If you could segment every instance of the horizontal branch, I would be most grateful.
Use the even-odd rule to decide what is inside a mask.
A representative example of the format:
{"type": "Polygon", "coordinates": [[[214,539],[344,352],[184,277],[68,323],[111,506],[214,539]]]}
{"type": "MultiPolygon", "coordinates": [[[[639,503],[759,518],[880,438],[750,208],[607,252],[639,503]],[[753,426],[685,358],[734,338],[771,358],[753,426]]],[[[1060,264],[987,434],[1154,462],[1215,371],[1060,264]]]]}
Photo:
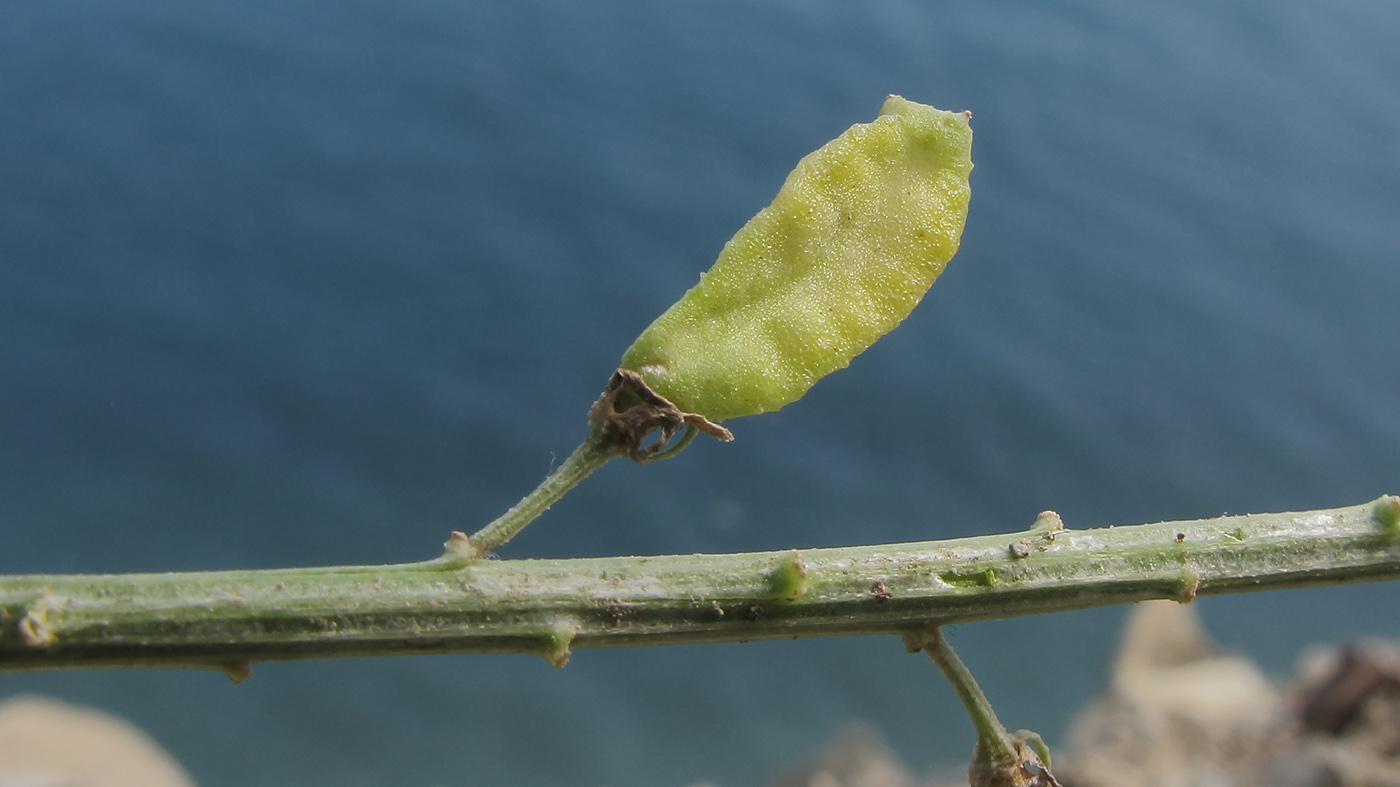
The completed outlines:
{"type": "Polygon", "coordinates": [[[1200,595],[1400,578],[1400,498],[1387,496],[1365,505],[1297,513],[1265,514],[1085,530],[1059,530],[1059,517],[1047,511],[1030,531],[943,541],[761,553],[545,560],[465,560],[451,557],[404,565],[125,575],[40,575],[0,577],[0,670],[109,667],[211,667],[241,676],[253,661],[364,655],[460,652],[526,652],[564,664],[571,649],[904,632],[934,624],[1026,615],[1164,598],[1186,602],[1200,595]]]}

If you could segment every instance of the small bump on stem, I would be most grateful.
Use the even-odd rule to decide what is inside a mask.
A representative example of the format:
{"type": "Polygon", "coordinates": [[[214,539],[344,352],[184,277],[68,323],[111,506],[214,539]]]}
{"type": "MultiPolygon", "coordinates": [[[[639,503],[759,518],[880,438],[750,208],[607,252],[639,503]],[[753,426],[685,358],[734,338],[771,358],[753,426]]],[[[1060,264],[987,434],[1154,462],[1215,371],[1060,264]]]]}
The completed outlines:
{"type": "Polygon", "coordinates": [[[1039,533],[1047,540],[1053,541],[1056,536],[1067,529],[1058,513],[1052,510],[1046,510],[1037,515],[1035,520],[1029,529],[1032,532],[1039,533]]]}
{"type": "Polygon", "coordinates": [[[245,661],[227,663],[223,669],[233,683],[240,683],[250,679],[253,675],[252,666],[251,662],[245,661]]]}
{"type": "Polygon", "coordinates": [[[563,668],[570,660],[572,642],[579,630],[577,621],[570,619],[559,619],[544,635],[545,648],[542,654],[554,668],[563,668]]]}
{"type": "Polygon", "coordinates": [[[48,647],[54,645],[58,642],[58,636],[48,616],[51,606],[48,596],[41,596],[32,604],[18,624],[18,629],[21,639],[28,645],[34,647],[48,647]]]}
{"type": "Polygon", "coordinates": [[[1181,604],[1188,604],[1195,600],[1201,581],[1200,577],[1196,572],[1188,571],[1183,573],[1180,579],[1178,592],[1175,600],[1181,604]]]}
{"type": "Polygon", "coordinates": [[[767,574],[767,578],[774,595],[779,598],[791,601],[797,599],[805,593],[808,587],[807,576],[807,566],[800,551],[794,551],[784,558],[767,574]]]}
{"type": "Polygon", "coordinates": [[[1400,497],[1393,495],[1386,495],[1376,501],[1373,516],[1382,534],[1388,538],[1393,539],[1400,538],[1400,497]]]}
{"type": "Polygon", "coordinates": [[[445,551],[443,557],[454,561],[469,562],[482,556],[471,542],[467,534],[462,531],[452,531],[448,540],[443,544],[445,551]]]}

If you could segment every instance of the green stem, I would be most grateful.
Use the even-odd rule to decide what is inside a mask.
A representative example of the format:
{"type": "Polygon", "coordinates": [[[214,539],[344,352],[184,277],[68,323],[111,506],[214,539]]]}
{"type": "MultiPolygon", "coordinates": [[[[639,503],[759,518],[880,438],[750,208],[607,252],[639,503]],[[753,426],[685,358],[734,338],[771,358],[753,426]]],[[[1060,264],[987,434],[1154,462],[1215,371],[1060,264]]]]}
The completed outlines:
{"type": "Polygon", "coordinates": [[[976,731],[981,752],[988,757],[991,763],[999,765],[1017,762],[1019,758],[1015,741],[1000,722],[986,697],[965,665],[947,642],[940,628],[935,626],[922,632],[922,649],[935,663],[954,689],[970,717],[976,731]]]}
{"type": "Polygon", "coordinates": [[[1388,496],[1364,505],[1296,513],[1251,515],[1088,530],[1040,530],[920,543],[738,554],[531,560],[434,560],[406,565],[120,575],[41,575],[0,577],[0,670],[108,667],[213,667],[241,672],[250,661],[338,656],[457,652],[529,652],[561,664],[571,649],[863,634],[902,634],[931,625],[1060,611],[1162,598],[1189,601],[1198,595],[1400,578],[1400,498],[1388,496]],[[774,582],[796,570],[802,582],[774,582]]]}
{"type": "Polygon", "coordinates": [[[628,456],[643,464],[673,457],[687,446],[700,430],[725,441],[734,439],[729,431],[697,414],[683,413],[668,401],[653,392],[636,372],[618,368],[589,413],[590,432],[584,442],[533,491],[505,513],[469,537],[460,531],[452,532],[444,553],[433,565],[460,566],[480,558],[508,541],[586,477],[613,458],[628,456]],[[640,444],[652,433],[661,434],[658,445],[643,449],[640,444]],[[664,445],[681,425],[685,426],[684,436],[669,447],[664,445]]]}
{"type": "Polygon", "coordinates": [[[538,487],[502,515],[467,538],[456,532],[447,544],[447,554],[443,557],[459,561],[476,559],[507,542],[585,478],[613,458],[626,455],[626,451],[595,430],[538,487]]]}

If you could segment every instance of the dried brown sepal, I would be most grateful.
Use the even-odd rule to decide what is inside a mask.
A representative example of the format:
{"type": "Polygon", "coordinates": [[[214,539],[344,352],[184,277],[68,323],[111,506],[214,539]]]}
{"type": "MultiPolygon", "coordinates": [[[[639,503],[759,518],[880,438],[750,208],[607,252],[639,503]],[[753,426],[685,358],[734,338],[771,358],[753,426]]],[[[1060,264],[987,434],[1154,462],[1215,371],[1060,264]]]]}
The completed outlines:
{"type": "Polygon", "coordinates": [[[697,430],[725,442],[732,441],[734,437],[729,430],[699,414],[683,412],[669,401],[652,390],[637,373],[626,369],[618,369],[614,373],[603,393],[589,411],[590,427],[610,443],[624,449],[635,462],[644,463],[666,449],[679,430],[685,427],[697,430]],[[642,442],[654,432],[659,432],[659,438],[643,448],[642,442]]]}
{"type": "Polygon", "coordinates": [[[969,770],[969,782],[972,787],[1061,787],[1046,765],[1032,742],[1018,734],[1015,747],[1017,760],[1005,762],[993,762],[988,750],[980,740],[974,750],[974,758],[969,770]]]}

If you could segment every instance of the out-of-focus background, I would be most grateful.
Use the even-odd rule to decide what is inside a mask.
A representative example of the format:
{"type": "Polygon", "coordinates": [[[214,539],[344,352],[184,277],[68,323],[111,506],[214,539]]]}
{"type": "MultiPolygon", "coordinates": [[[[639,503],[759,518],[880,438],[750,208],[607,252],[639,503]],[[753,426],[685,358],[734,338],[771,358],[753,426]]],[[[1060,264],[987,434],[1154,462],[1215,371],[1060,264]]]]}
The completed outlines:
{"type": "MultiPolygon", "coordinates": [[[[1047,507],[1076,527],[1356,504],[1400,488],[1400,5],[1383,2],[928,4],[892,0],[701,4],[393,2],[54,0],[0,3],[0,572],[154,571],[404,561],[434,556],[448,531],[483,524],[528,491],[584,435],[584,414],[631,339],[707,269],[723,242],[773,195],[796,160],[854,123],[872,119],[888,92],[975,115],[973,201],[961,252],[907,324],[781,413],[733,422],[735,444],[700,441],[675,462],[608,465],[501,552],[509,557],[752,550],[941,538],[1022,528],[1047,507]]],[[[890,637],[578,653],[563,671],[534,658],[465,656],[262,664],[239,686],[219,674],[158,671],[0,675],[0,696],[33,691],[127,716],[173,753],[203,787],[263,785],[755,785],[805,757],[853,719],[871,721],[916,768],[966,762],[972,730],[936,670],[890,637]]],[[[1122,609],[959,626],[950,635],[1009,725],[1056,734],[1103,680],[1122,609]]],[[[1309,641],[1400,635],[1400,583],[1205,599],[1197,606],[1218,638],[1281,673],[1309,641]]]]}

